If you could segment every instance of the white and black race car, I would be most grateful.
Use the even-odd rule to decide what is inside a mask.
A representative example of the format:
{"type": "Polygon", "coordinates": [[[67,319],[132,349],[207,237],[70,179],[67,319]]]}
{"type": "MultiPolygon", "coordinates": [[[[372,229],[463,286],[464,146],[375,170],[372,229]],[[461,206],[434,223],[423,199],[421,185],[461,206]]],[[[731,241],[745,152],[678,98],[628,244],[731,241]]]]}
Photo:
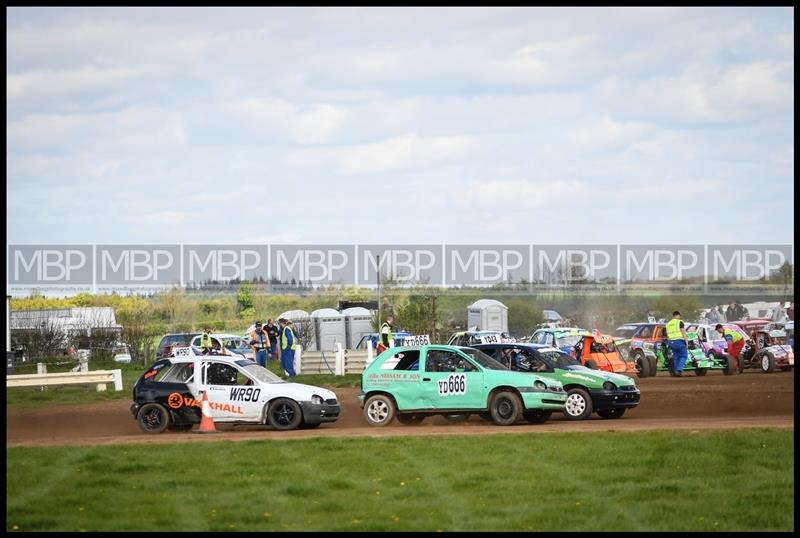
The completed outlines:
{"type": "Polygon", "coordinates": [[[318,427],[321,423],[336,421],[341,410],[335,392],[319,387],[286,381],[250,360],[237,355],[201,355],[199,348],[191,347],[174,348],[171,356],[158,360],[140,377],[133,389],[133,402],[130,409],[140,428],[147,433],[160,433],[167,429],[188,430],[201,421],[202,391],[206,393],[214,423],[268,424],[277,430],[289,430],[301,427],[318,427]],[[198,368],[202,374],[198,377],[194,375],[198,368]]]}

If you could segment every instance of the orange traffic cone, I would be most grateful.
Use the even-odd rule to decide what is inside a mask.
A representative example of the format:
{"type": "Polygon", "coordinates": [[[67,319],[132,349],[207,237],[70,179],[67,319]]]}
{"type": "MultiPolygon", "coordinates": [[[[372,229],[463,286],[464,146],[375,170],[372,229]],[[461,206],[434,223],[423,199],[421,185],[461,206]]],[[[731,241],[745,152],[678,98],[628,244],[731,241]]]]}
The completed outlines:
{"type": "Polygon", "coordinates": [[[202,416],[199,429],[194,431],[198,433],[217,433],[211,413],[210,404],[208,400],[206,391],[202,391],[201,410],[202,416]]]}

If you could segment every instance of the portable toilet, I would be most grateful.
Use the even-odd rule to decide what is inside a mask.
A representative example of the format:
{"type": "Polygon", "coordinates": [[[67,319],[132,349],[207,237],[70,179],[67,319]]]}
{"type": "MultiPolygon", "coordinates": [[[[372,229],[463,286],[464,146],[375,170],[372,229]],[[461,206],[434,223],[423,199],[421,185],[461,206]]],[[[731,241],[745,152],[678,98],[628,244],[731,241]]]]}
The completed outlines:
{"type": "Polygon", "coordinates": [[[479,330],[487,330],[504,332],[508,332],[508,308],[502,303],[496,300],[488,299],[481,299],[468,306],[467,326],[471,328],[476,328],[479,330]]]}
{"type": "Polygon", "coordinates": [[[312,312],[311,315],[315,329],[317,350],[325,351],[335,349],[336,343],[340,343],[345,346],[346,340],[345,315],[332,308],[322,308],[312,312]]]}
{"type": "Polygon", "coordinates": [[[345,317],[346,339],[346,347],[353,350],[363,335],[374,332],[372,325],[372,313],[368,309],[361,307],[352,307],[341,311],[345,317]]]}
{"type": "Polygon", "coordinates": [[[273,320],[277,324],[278,319],[284,318],[293,322],[293,332],[298,338],[304,349],[311,351],[316,350],[316,346],[314,324],[309,313],[303,310],[292,310],[282,313],[273,320]]]}

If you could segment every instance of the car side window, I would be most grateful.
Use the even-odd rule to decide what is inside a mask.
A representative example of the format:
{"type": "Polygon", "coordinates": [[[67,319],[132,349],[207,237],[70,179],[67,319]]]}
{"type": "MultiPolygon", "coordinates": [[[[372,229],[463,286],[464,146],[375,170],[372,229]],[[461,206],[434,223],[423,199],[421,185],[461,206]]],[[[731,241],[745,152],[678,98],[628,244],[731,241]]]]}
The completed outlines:
{"type": "Polygon", "coordinates": [[[191,383],[193,379],[194,367],[194,363],[181,363],[173,365],[171,368],[165,368],[163,375],[155,375],[155,381],[163,382],[184,383],[191,383]]]}
{"type": "Polygon", "coordinates": [[[222,363],[213,362],[207,367],[206,374],[207,384],[214,385],[237,385],[239,372],[237,369],[230,365],[222,363]]]}
{"type": "Polygon", "coordinates": [[[546,336],[545,341],[544,343],[548,345],[554,346],[555,344],[555,336],[551,333],[547,333],[546,336]]]}
{"type": "Polygon", "coordinates": [[[471,363],[458,353],[446,350],[434,350],[428,350],[426,357],[426,371],[431,372],[469,372],[475,369],[471,363]]]}

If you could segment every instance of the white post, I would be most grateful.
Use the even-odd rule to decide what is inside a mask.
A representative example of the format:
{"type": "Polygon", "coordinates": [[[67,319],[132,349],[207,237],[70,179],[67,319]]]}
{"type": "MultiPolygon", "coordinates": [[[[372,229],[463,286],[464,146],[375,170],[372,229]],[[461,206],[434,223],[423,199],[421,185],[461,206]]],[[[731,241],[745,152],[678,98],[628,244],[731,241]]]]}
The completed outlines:
{"type": "Polygon", "coordinates": [[[102,392],[106,391],[106,384],[102,383],[98,383],[97,386],[97,392],[102,392]]]}
{"type": "Polygon", "coordinates": [[[341,343],[337,342],[335,352],[335,375],[344,375],[344,355],[343,348],[341,343]]]}
{"type": "Polygon", "coordinates": [[[295,371],[298,375],[302,374],[302,345],[297,344],[295,352],[295,371]]]}
{"type": "Polygon", "coordinates": [[[372,342],[369,338],[366,342],[367,351],[367,355],[366,366],[369,366],[374,359],[374,353],[372,345],[372,342]]]}
{"type": "Polygon", "coordinates": [[[115,369],[114,371],[113,369],[114,377],[114,382],[115,390],[120,392],[123,388],[122,376],[121,369],[115,369]]]}
{"type": "MultiPolygon", "coordinates": [[[[42,375],[46,374],[47,372],[47,368],[45,363],[37,363],[37,374],[42,375]]],[[[47,387],[42,385],[39,389],[43,391],[47,389],[47,387]]]]}

